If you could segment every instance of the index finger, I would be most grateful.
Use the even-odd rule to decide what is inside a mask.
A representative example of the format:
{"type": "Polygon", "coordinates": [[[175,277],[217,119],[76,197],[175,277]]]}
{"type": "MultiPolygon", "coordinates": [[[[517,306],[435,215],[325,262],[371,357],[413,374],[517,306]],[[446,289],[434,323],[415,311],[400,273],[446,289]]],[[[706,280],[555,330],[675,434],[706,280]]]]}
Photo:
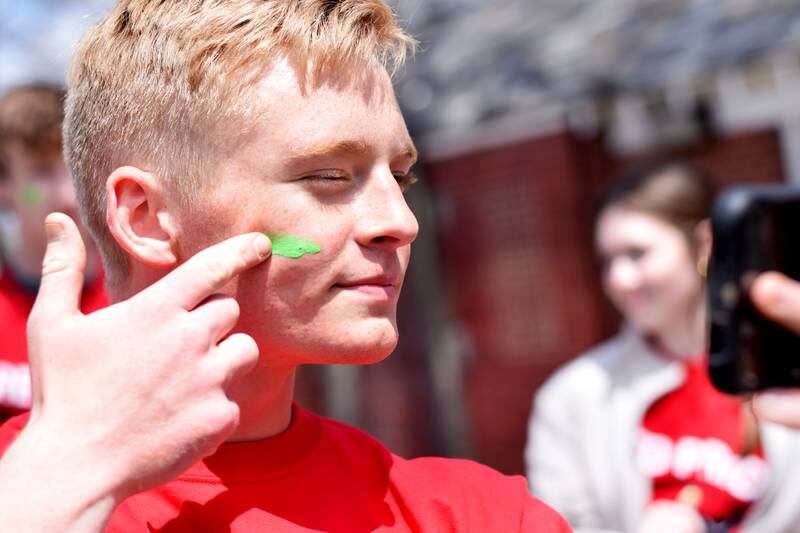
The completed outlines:
{"type": "Polygon", "coordinates": [[[778,272],[768,272],[758,276],[753,283],[750,290],[750,295],[757,309],[768,318],[783,325],[800,334],[800,283],[778,272]]]}
{"type": "Polygon", "coordinates": [[[175,303],[187,310],[191,310],[209,296],[216,292],[236,276],[262,262],[271,255],[271,243],[263,233],[249,233],[231,238],[200,251],[183,264],[143,291],[175,303]]]}

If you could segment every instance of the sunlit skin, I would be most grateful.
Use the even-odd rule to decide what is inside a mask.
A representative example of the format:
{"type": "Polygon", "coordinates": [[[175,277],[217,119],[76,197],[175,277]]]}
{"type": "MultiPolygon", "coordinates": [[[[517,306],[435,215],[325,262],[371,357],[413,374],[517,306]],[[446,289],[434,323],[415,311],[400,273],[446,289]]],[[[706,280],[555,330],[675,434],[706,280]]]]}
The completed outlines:
{"type": "Polygon", "coordinates": [[[703,291],[703,280],[697,271],[697,259],[685,235],[674,226],[652,215],[613,205],[601,212],[596,228],[595,241],[597,252],[603,263],[603,287],[610,300],[621,313],[627,322],[641,334],[655,339],[663,347],[677,356],[698,356],[704,348],[703,328],[705,307],[703,291]]]}
{"type": "Polygon", "coordinates": [[[300,236],[320,246],[320,253],[295,259],[276,256],[242,276],[228,291],[235,295],[242,311],[237,329],[254,337],[260,349],[260,364],[233,393],[241,408],[241,423],[233,439],[256,439],[278,432],[288,424],[295,368],[304,363],[373,363],[386,357],[397,344],[396,307],[418,225],[402,194],[417,155],[395,99],[389,76],[382,68],[370,66],[359,69],[356,76],[345,70],[318,86],[301,88],[293,68],[279,60],[261,82],[254,106],[261,118],[254,131],[216,165],[214,186],[190,212],[178,216],[174,239],[180,260],[233,235],[253,231],[300,236]]]}

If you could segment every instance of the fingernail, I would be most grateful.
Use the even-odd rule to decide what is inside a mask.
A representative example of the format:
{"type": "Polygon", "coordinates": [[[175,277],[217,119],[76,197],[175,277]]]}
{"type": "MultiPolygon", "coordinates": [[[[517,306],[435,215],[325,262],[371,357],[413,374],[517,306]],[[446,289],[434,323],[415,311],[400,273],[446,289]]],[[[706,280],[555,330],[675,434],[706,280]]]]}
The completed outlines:
{"type": "Polygon", "coordinates": [[[259,236],[253,241],[253,245],[258,255],[261,259],[264,259],[270,255],[271,248],[269,240],[266,236],[259,236]]]}
{"type": "Polygon", "coordinates": [[[64,228],[62,224],[57,222],[47,222],[45,226],[48,244],[56,242],[62,240],[64,236],[64,228]]]}

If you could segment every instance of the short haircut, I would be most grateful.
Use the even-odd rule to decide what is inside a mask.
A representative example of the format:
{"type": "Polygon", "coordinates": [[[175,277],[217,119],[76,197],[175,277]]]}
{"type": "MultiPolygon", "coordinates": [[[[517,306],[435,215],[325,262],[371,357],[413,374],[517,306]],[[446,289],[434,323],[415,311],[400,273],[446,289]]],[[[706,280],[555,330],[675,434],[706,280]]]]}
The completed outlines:
{"type": "Polygon", "coordinates": [[[56,154],[60,156],[62,145],[62,126],[64,118],[64,89],[55,85],[43,84],[30,84],[14,87],[0,97],[0,180],[9,179],[9,160],[8,149],[12,146],[18,146],[33,157],[56,154]]]}
{"type": "Polygon", "coordinates": [[[88,31],[82,40],[71,67],[65,129],[65,156],[74,181],[82,216],[102,252],[111,287],[128,273],[128,258],[109,232],[106,221],[106,178],[115,168],[125,164],[141,165],[158,174],[183,205],[190,207],[210,180],[206,178],[223,147],[246,126],[242,120],[253,114],[246,97],[274,58],[286,56],[304,80],[307,66],[313,65],[312,77],[359,62],[377,61],[392,71],[402,63],[415,42],[397,26],[395,15],[382,0],[120,0],[109,15],[88,31]],[[219,130],[234,122],[239,131],[219,130]]]}
{"type": "Polygon", "coordinates": [[[695,244],[694,233],[697,224],[710,216],[715,190],[714,186],[709,176],[698,167],[682,161],[654,161],[635,167],[622,175],[607,193],[601,204],[601,211],[610,207],[622,207],[654,216],[674,226],[682,232],[693,248],[695,244]]]}

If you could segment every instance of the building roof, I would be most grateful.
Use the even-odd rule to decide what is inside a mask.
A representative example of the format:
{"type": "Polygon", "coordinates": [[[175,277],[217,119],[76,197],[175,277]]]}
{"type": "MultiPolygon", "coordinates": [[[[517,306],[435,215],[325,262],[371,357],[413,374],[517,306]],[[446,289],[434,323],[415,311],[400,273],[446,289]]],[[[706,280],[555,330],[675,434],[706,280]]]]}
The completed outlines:
{"type": "Polygon", "coordinates": [[[396,2],[397,11],[420,41],[422,49],[398,81],[398,93],[413,132],[421,134],[467,127],[524,111],[558,108],[587,98],[629,91],[646,91],[678,82],[693,82],[718,69],[745,64],[770,54],[786,53],[797,54],[800,49],[800,0],[426,0],[396,2]]]}

